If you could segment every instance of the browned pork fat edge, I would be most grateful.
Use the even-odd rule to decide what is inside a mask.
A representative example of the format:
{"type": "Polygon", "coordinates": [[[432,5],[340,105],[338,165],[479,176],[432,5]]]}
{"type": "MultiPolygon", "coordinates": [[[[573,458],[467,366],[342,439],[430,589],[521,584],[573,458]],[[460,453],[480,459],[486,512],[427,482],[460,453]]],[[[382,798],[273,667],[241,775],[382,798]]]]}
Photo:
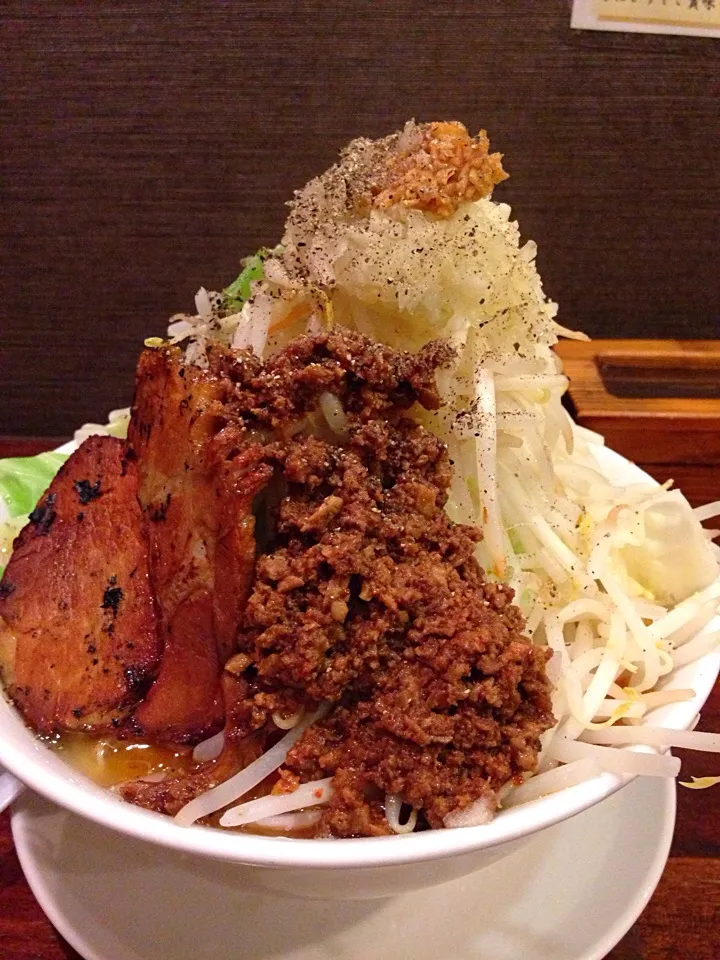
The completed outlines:
{"type": "MultiPolygon", "coordinates": [[[[147,557],[146,579],[156,614],[152,685],[122,718],[119,730],[161,740],[194,742],[225,724],[225,749],[219,758],[161,783],[132,782],[120,788],[125,799],[168,814],[229,776],[282,734],[272,721],[327,702],[330,712],[302,735],[268,790],[290,790],[300,783],[331,775],[334,789],[313,830],[316,836],[353,837],[390,833],[384,802],[389,793],[418,811],[420,827],[441,827],[447,815],[483,797],[492,803],[501,785],[536,768],[540,735],[553,724],[545,650],[531,645],[508,586],[487,581],[473,554],[481,531],[451,522],[444,511],[452,468],[444,445],[413,418],[413,406],[440,407],[434,372],[452,359],[448,346],[434,342],[415,355],[396,352],[351,331],[300,337],[266,361],[212,345],[206,371],[191,366],[177,347],[146,351],[141,359],[127,455],[135,473],[134,529],[147,557]],[[339,434],[321,414],[320,399],[330,395],[341,405],[345,421],[339,434]]],[[[82,595],[87,566],[76,558],[64,572],[82,595]]],[[[1,647],[6,686],[22,710],[21,681],[8,682],[7,642],[1,647]]],[[[0,615],[6,619],[12,594],[0,600],[0,615]]],[[[26,613],[15,606],[15,626],[26,613]]],[[[69,729],[61,716],[55,728],[69,729]]]]}

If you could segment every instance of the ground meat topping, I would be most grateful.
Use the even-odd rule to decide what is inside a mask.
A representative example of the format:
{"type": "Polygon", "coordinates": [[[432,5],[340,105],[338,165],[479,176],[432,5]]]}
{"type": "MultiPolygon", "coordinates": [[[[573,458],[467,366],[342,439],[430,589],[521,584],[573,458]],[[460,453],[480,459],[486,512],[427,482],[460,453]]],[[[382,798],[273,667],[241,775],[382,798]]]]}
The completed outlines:
{"type": "Polygon", "coordinates": [[[390,416],[418,401],[429,410],[439,407],[440,399],[435,378],[436,369],[449,365],[453,357],[453,349],[444,341],[429,342],[418,354],[401,353],[353,332],[334,329],[322,335],[297,337],[283,350],[263,363],[251,354],[233,356],[226,351],[209,349],[211,367],[228,375],[237,384],[233,407],[250,426],[254,423],[282,431],[295,423],[302,416],[315,410],[322,393],[329,393],[339,398],[346,411],[365,420],[375,417],[390,416]]]}
{"type": "Polygon", "coordinates": [[[524,623],[507,586],[486,581],[473,553],[481,531],[452,523],[444,512],[451,471],[446,448],[436,437],[406,415],[414,401],[438,406],[433,370],[446,354],[437,345],[416,357],[397,354],[353,334],[334,332],[319,338],[304,338],[263,366],[252,362],[236,365],[237,405],[250,419],[275,426],[298,423],[326,389],[341,399],[348,419],[347,440],[301,432],[267,445],[267,455],[280,472],[270,540],[259,559],[232,669],[246,684],[247,695],[233,710],[238,737],[268,725],[271,713],[283,704],[283,714],[327,700],[334,706],[326,718],[309,729],[292,749],[281,775],[306,781],[333,775],[334,796],[324,810],[319,831],[336,837],[389,833],[383,806],[386,794],[396,794],[420,811],[423,825],[439,828],[447,814],[495,791],[510,779],[535,768],[541,733],[551,725],[550,686],[545,673],[547,654],[523,636],[524,623]]]}

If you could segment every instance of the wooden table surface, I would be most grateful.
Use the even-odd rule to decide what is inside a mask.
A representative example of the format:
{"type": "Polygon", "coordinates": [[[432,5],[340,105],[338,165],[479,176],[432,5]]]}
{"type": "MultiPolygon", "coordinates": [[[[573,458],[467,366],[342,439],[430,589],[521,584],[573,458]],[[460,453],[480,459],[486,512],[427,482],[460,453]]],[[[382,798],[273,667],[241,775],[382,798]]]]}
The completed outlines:
{"type": "MultiPolygon", "coordinates": [[[[659,885],[647,908],[625,937],[607,956],[611,960],[716,960],[720,931],[720,785],[713,789],[697,791],[678,787],[678,809],[676,829],[669,860],[659,885]]],[[[78,960],[79,956],[57,933],[43,914],[26,883],[13,848],[8,812],[0,816],[0,960],[78,960]]],[[[698,754],[677,750],[683,761],[681,779],[704,775],[720,775],[720,756],[698,754]]],[[[720,732],[720,684],[716,686],[703,712],[699,729],[720,732]]],[[[0,456],[31,453],[42,448],[42,442],[0,438],[0,456]]],[[[711,499],[718,478],[701,472],[693,488],[692,499],[698,502],[711,499]]],[[[212,957],[197,960],[230,960],[212,957]]]]}

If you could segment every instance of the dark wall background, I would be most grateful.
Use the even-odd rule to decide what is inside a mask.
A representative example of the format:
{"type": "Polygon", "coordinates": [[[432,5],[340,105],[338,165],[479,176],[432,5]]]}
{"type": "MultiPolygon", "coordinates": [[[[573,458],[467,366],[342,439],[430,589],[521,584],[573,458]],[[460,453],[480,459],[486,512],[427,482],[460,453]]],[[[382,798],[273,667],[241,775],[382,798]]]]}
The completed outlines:
{"type": "Polygon", "coordinates": [[[355,135],[382,136],[408,119],[459,118],[473,128],[486,127],[512,176],[495,194],[513,205],[525,236],[536,239],[546,289],[560,304],[560,321],[598,336],[711,337],[720,335],[717,229],[720,188],[720,42],[712,39],[571,31],[566,0],[323,2],[40,2],[3,4],[2,158],[4,281],[1,326],[0,434],[60,436],[130,399],[135,360],[144,336],[162,333],[169,314],[191,307],[198,286],[221,287],[235,275],[240,257],[278,239],[290,191],[330,164],[340,146],[355,135]]]}

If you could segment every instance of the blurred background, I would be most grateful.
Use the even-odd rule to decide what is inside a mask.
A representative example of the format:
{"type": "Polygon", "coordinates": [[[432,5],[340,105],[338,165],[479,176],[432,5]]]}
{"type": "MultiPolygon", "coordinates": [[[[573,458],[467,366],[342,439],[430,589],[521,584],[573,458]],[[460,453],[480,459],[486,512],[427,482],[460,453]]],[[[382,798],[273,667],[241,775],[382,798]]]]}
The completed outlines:
{"type": "Polygon", "coordinates": [[[714,39],[572,31],[567,0],[462,0],[404,0],[320,2],[74,2],[29,0],[3,4],[2,160],[4,281],[0,321],[0,435],[67,437],[77,425],[130,402],[135,362],[144,337],[163,333],[170,314],[191,308],[197,287],[221,288],[236,276],[240,258],[279,239],[291,191],[332,163],[339,148],[355,135],[380,136],[399,128],[407,119],[462,119],[473,131],[485,127],[511,176],[494,195],[511,204],[525,237],[536,239],[546,292],[560,304],[559,322],[597,336],[708,338],[720,335],[720,277],[717,248],[720,183],[720,43],[714,39]]]}

